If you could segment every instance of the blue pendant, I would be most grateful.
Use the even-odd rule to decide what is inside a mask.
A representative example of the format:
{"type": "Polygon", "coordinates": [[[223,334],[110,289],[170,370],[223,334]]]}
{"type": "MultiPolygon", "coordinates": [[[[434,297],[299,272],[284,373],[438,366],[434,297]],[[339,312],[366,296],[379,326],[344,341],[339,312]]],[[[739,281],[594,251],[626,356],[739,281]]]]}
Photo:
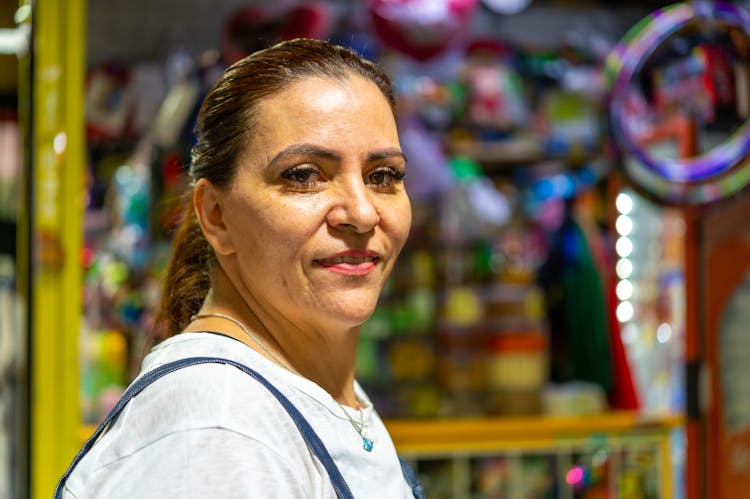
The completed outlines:
{"type": "Polygon", "coordinates": [[[362,437],[363,443],[363,447],[365,451],[371,452],[374,444],[372,440],[371,440],[366,437],[362,437]]]}

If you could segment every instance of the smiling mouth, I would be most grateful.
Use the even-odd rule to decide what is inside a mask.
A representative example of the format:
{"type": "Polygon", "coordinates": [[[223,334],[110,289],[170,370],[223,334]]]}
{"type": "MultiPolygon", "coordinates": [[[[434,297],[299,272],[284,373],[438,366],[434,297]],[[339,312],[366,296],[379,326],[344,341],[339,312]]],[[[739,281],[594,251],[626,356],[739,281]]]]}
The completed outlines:
{"type": "Polygon", "coordinates": [[[377,263],[380,259],[376,256],[364,256],[360,257],[350,256],[337,256],[337,257],[318,259],[315,261],[319,264],[325,266],[331,266],[343,264],[352,265],[359,265],[373,263],[377,263]]]}

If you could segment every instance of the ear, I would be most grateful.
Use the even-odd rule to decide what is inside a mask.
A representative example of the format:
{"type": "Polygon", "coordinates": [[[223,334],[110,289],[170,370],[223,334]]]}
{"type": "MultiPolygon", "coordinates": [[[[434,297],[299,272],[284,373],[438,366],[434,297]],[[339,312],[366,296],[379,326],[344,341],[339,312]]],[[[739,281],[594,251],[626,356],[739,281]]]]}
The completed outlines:
{"type": "Polygon", "coordinates": [[[224,193],[205,178],[197,180],[193,190],[193,208],[206,240],[212,247],[217,254],[226,256],[234,253],[235,249],[224,221],[224,208],[221,201],[224,197],[224,193]]]}

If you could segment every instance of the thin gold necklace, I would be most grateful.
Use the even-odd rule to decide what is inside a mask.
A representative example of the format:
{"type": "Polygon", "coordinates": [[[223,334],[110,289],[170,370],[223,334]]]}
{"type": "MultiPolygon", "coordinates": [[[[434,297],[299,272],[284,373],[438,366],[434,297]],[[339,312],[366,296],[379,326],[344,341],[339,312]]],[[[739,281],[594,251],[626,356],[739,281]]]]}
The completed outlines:
{"type": "MultiPolygon", "coordinates": [[[[191,316],[191,322],[197,319],[214,317],[229,321],[236,325],[250,338],[277,364],[293,373],[301,376],[299,372],[288,363],[277,356],[240,320],[228,315],[221,313],[204,313],[191,316]]],[[[370,453],[374,447],[374,442],[366,436],[366,430],[362,408],[357,400],[357,406],[360,422],[358,423],[351,417],[345,407],[334,398],[330,397],[337,404],[349,422],[362,439],[363,448],[370,453]]],[[[312,397],[315,401],[321,403],[316,398],[312,397]]],[[[306,395],[310,395],[303,391],[306,395]]]]}

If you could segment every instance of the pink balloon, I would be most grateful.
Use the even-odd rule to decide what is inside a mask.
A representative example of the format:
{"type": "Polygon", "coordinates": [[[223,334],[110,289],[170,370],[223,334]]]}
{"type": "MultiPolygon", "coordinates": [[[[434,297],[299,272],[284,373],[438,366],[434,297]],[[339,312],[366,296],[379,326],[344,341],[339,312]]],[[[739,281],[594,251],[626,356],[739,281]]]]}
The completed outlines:
{"type": "Polygon", "coordinates": [[[419,61],[425,61],[442,53],[459,40],[468,30],[472,15],[478,4],[478,0],[368,0],[368,7],[373,23],[374,31],[384,44],[419,61]]]}

